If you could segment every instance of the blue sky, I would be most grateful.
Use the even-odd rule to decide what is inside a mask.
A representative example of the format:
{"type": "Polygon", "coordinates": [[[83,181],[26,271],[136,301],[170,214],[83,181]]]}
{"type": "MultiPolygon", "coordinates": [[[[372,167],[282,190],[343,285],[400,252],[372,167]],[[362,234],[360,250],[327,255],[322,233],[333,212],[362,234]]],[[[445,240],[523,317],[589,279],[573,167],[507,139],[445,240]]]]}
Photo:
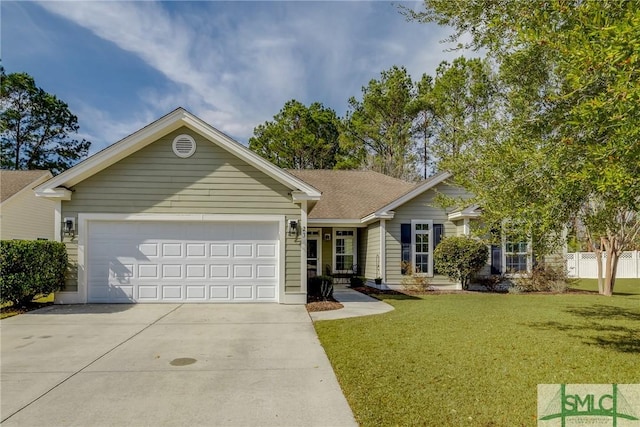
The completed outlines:
{"type": "MultiPolygon", "coordinates": [[[[397,2],[367,1],[319,2],[219,1],[173,2],[130,1],[126,2],[21,2],[3,0],[0,4],[1,20],[1,56],[6,72],[28,72],[40,87],[64,100],[79,119],[81,136],[93,142],[92,153],[113,143],[178,107],[182,106],[241,142],[246,143],[257,125],[271,119],[289,99],[295,99],[306,104],[318,101],[343,116],[350,96],[360,97],[362,86],[393,65],[404,65],[416,81],[424,72],[433,75],[439,62],[460,56],[461,52],[444,52],[448,46],[439,42],[450,33],[449,29],[406,21],[398,12],[397,2]]],[[[419,3],[400,2],[407,7],[419,7],[419,3]]]]}

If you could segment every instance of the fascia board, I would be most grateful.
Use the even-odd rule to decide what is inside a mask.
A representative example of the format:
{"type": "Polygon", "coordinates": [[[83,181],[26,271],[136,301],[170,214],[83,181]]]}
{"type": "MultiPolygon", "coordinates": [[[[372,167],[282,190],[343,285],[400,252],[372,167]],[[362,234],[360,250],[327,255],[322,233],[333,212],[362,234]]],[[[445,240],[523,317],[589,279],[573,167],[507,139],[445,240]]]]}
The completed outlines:
{"type": "Polygon", "coordinates": [[[57,188],[38,190],[35,191],[35,196],[39,197],[51,199],[67,201],[71,200],[72,191],[61,187],[57,187],[57,188]]]}

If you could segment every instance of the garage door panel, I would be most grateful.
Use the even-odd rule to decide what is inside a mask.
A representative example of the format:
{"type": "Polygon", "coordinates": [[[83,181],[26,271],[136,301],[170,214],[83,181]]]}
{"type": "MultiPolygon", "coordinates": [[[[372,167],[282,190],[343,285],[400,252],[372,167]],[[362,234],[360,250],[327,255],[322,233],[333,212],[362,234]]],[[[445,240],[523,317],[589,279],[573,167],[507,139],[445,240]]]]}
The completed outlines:
{"type": "Polygon", "coordinates": [[[250,301],[254,299],[254,293],[253,295],[254,286],[246,284],[248,285],[235,285],[233,288],[233,292],[234,300],[246,300],[250,301]]]}
{"type": "Polygon", "coordinates": [[[206,300],[206,285],[186,285],[186,295],[188,300],[202,300],[202,301],[206,300]]]}
{"type": "Polygon", "coordinates": [[[192,258],[201,257],[203,258],[207,256],[206,251],[206,244],[202,243],[188,243],[190,244],[186,244],[186,254],[188,258],[192,258]]]}
{"type": "Polygon", "coordinates": [[[186,279],[195,279],[200,280],[206,278],[206,271],[207,269],[205,264],[186,264],[186,279]]]}
{"type": "Polygon", "coordinates": [[[226,264],[218,264],[214,265],[211,265],[210,268],[211,279],[229,279],[230,277],[230,266],[226,264]]]}
{"type": "Polygon", "coordinates": [[[223,223],[195,223],[123,221],[119,222],[90,222],[87,253],[87,275],[89,290],[88,296],[89,302],[114,302],[137,301],[141,302],[240,301],[277,301],[278,277],[278,226],[274,223],[239,224],[223,223]]]}
{"type": "Polygon", "coordinates": [[[210,247],[211,252],[210,253],[212,258],[228,258],[230,255],[230,251],[229,244],[225,243],[219,243],[217,244],[211,244],[210,247]]]}
{"type": "Polygon", "coordinates": [[[214,286],[210,286],[210,299],[213,301],[229,301],[231,296],[230,289],[231,287],[228,285],[216,285],[214,286]]]}

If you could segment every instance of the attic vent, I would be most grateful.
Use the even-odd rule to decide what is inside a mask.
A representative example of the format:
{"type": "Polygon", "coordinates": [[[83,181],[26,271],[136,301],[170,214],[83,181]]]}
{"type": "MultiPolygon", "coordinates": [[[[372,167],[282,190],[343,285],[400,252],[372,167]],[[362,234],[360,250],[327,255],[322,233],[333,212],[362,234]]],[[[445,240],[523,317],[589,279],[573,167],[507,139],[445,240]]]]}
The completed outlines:
{"type": "Polygon", "coordinates": [[[174,139],[172,144],[173,152],[179,157],[183,158],[187,158],[194,154],[196,149],[196,145],[195,141],[191,136],[184,134],[178,136],[174,139]]]}

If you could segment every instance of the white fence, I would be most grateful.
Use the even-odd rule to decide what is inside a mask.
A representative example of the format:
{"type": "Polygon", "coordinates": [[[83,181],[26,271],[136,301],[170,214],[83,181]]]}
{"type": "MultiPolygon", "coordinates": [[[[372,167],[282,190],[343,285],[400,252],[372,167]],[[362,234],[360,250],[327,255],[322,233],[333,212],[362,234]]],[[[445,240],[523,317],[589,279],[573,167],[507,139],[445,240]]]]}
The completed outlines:
{"type": "MultiPolygon", "coordinates": [[[[568,253],[566,256],[566,264],[569,277],[580,278],[597,278],[597,265],[595,252],[579,252],[577,253],[568,253]]],[[[640,251],[630,251],[621,253],[618,263],[616,278],[640,278],[640,251]]],[[[604,275],[606,253],[603,252],[602,266],[604,275]]]]}

